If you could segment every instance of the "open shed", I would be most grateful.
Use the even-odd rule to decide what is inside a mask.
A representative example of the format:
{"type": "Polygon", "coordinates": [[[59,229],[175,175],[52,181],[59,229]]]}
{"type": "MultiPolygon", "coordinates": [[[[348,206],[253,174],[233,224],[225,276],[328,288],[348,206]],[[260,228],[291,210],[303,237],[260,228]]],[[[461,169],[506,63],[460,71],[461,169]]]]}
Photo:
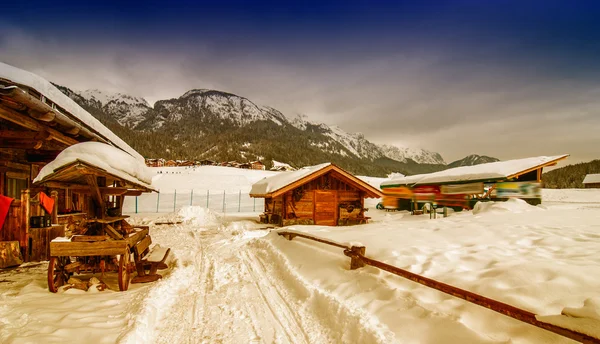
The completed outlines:
{"type": "Polygon", "coordinates": [[[477,200],[505,200],[509,198],[521,198],[532,204],[541,204],[541,185],[543,168],[556,165],[560,161],[567,158],[568,154],[555,156],[543,156],[494,162],[472,166],[457,167],[433,173],[401,177],[391,179],[380,184],[384,195],[384,207],[394,209],[409,210],[418,208],[418,203],[430,203],[461,208],[471,208],[477,200]]]}
{"type": "Polygon", "coordinates": [[[587,174],[584,179],[583,182],[585,188],[600,188],[600,174],[587,174]]]}
{"type": "Polygon", "coordinates": [[[334,226],[364,223],[369,219],[365,215],[364,198],[380,198],[382,195],[381,191],[330,162],[289,172],[282,172],[278,174],[261,180],[253,185],[250,193],[250,197],[265,198],[265,208],[261,218],[263,222],[285,226],[295,224],[313,224],[334,226]]]}

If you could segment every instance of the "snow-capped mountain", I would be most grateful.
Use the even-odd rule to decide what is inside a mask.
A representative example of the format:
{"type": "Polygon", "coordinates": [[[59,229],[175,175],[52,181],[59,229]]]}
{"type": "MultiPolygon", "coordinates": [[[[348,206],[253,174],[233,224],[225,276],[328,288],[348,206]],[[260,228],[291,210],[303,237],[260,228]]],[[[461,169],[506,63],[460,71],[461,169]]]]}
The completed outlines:
{"type": "Polygon", "coordinates": [[[292,125],[301,130],[306,130],[312,126],[317,128],[324,134],[340,144],[352,154],[358,157],[372,160],[377,158],[386,157],[401,162],[406,162],[410,159],[421,164],[438,164],[445,165],[445,162],[439,153],[433,152],[418,148],[398,147],[390,145],[377,145],[369,141],[360,133],[349,133],[337,126],[330,126],[320,123],[311,122],[306,115],[297,115],[289,121],[292,125]]]}
{"type": "Polygon", "coordinates": [[[493,162],[500,161],[499,159],[493,157],[476,155],[477,154],[471,154],[462,159],[458,160],[455,161],[447,165],[450,168],[465,166],[471,166],[480,164],[493,162]]]}
{"type": "Polygon", "coordinates": [[[360,133],[349,133],[339,127],[313,122],[306,115],[297,115],[289,119],[276,109],[256,104],[247,98],[224,92],[206,89],[193,89],[176,98],[157,101],[152,108],[144,99],[120,93],[112,93],[96,90],[77,92],[64,87],[57,86],[65,93],[105,123],[145,156],[184,159],[238,160],[243,161],[260,159],[280,161],[296,167],[329,161],[334,162],[357,173],[373,175],[384,175],[390,172],[415,173],[423,171],[419,166],[423,165],[428,172],[444,168],[444,162],[439,154],[424,150],[373,144],[360,133]]]}
{"type": "Polygon", "coordinates": [[[132,128],[134,127],[146,118],[145,116],[151,108],[147,101],[143,98],[120,93],[111,93],[95,89],[80,92],[79,95],[87,101],[89,106],[94,106],[101,109],[105,112],[110,115],[120,124],[126,127],[132,128]]]}
{"type": "Polygon", "coordinates": [[[419,148],[400,147],[389,145],[384,144],[379,146],[385,156],[391,159],[403,162],[405,162],[410,159],[418,163],[425,164],[439,164],[446,165],[445,161],[439,153],[433,152],[419,148]]]}

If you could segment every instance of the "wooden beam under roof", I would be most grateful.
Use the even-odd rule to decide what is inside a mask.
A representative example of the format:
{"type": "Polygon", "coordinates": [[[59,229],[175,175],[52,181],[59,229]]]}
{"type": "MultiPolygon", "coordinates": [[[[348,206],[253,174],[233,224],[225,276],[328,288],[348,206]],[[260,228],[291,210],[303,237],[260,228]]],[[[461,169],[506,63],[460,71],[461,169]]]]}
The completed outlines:
{"type": "Polygon", "coordinates": [[[49,134],[52,139],[67,145],[73,145],[79,143],[79,141],[73,138],[67,136],[57,130],[30,117],[28,115],[22,114],[14,110],[4,106],[0,103],[0,118],[8,121],[18,125],[25,128],[39,132],[45,131],[49,134]]]}

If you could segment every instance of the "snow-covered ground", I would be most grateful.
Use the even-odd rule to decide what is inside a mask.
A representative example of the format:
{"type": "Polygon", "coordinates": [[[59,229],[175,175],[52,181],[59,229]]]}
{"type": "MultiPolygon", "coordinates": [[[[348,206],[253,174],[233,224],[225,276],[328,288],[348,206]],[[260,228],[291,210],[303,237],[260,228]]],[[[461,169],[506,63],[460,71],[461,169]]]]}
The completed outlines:
{"type": "MultiPolygon", "coordinates": [[[[0,343],[74,342],[109,343],[427,343],[565,343],[569,340],[371,267],[349,271],[349,259],[337,248],[298,238],[288,241],[257,222],[258,212],[220,213],[195,206],[185,207],[172,214],[139,214],[130,220],[139,224],[150,224],[153,243],[172,248],[172,258],[162,280],[148,284],[131,284],[128,292],[118,292],[114,273],[102,278],[112,290],[86,292],[73,289],[53,294],[46,290],[46,262],[29,264],[19,268],[0,272],[0,343]],[[166,220],[182,223],[174,225],[152,225],[166,220]]],[[[582,315],[589,331],[598,331],[600,297],[600,190],[544,190],[544,203],[536,208],[518,201],[485,204],[474,211],[453,213],[447,218],[429,219],[428,215],[412,216],[404,212],[390,213],[374,209],[375,200],[368,200],[370,224],[350,227],[292,226],[288,228],[343,242],[362,242],[368,256],[431,278],[543,315],[559,315],[564,308],[569,326],[582,315]]],[[[239,187],[260,179],[266,172],[242,171],[253,175],[239,177],[239,187]]]]}

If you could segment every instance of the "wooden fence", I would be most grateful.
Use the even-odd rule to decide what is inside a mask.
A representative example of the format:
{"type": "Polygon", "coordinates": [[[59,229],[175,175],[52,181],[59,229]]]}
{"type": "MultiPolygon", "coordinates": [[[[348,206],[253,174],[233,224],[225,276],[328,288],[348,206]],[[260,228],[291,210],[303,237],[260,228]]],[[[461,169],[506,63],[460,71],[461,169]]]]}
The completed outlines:
{"type": "Polygon", "coordinates": [[[369,258],[365,256],[366,250],[365,246],[347,246],[336,242],[302,233],[286,231],[277,231],[278,234],[291,240],[295,237],[299,237],[342,248],[345,256],[351,257],[350,268],[354,269],[369,265],[408,279],[412,281],[448,294],[489,309],[504,315],[560,335],[583,343],[600,343],[600,339],[575,331],[550,324],[538,321],[534,313],[464,290],[426,277],[421,276],[406,270],[369,258]]]}

